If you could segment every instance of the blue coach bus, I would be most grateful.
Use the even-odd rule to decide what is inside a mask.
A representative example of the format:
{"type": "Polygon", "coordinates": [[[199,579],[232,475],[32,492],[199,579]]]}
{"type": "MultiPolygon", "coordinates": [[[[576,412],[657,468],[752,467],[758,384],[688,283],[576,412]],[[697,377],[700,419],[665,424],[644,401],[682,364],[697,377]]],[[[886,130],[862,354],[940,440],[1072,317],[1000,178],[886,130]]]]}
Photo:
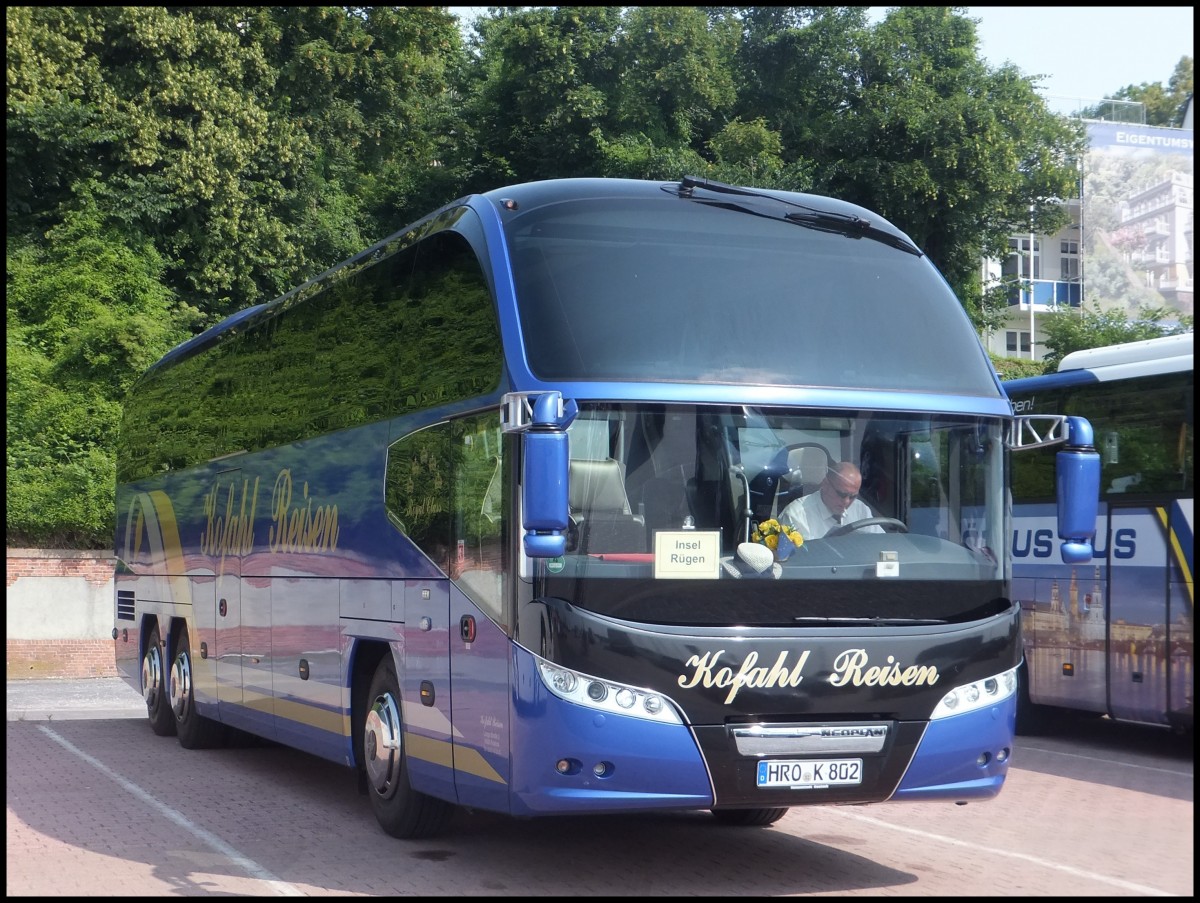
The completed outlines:
{"type": "Polygon", "coordinates": [[[671,809],[710,810],[720,824],[770,825],[793,806],[897,800],[985,800],[1001,791],[1012,747],[1020,607],[1011,599],[1007,471],[1011,448],[1057,443],[1063,506],[1056,533],[1064,558],[1090,561],[1098,463],[1082,418],[1017,419],[958,299],[912,240],[878,215],[831,198],[731,186],[690,177],[674,183],[578,178],[516,185],[458,200],[278,299],[242,312],[171,351],[134,384],[126,404],[118,455],[115,640],[118,669],[144,696],[152,729],[190,748],[219,744],[232,727],[356,768],[383,830],[400,838],[438,832],[457,805],[523,816],[671,809]],[[769,528],[787,502],[819,491],[827,469],[845,461],[858,465],[871,516],[782,544],[769,528]]]}
{"type": "Polygon", "coordinates": [[[1004,384],[1017,413],[1084,416],[1093,426],[1101,459],[1100,504],[1093,560],[1065,565],[1052,553],[1054,507],[1053,463],[1037,452],[1015,458],[1012,484],[1014,508],[1013,541],[1014,594],[1025,611],[1022,634],[1025,656],[1018,709],[1018,730],[1035,732],[1062,709],[1188,731],[1194,727],[1193,619],[1194,615],[1194,396],[1193,335],[1189,333],[1075,352],[1064,357],[1056,373],[1008,381],[1004,384]]]}

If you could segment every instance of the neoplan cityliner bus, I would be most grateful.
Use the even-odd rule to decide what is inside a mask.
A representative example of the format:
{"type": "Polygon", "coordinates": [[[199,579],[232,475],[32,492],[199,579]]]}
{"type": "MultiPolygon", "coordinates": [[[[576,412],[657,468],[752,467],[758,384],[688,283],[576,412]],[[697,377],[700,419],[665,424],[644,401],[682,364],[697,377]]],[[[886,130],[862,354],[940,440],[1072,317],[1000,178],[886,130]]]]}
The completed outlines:
{"type": "Polygon", "coordinates": [[[792,806],[896,800],[987,800],[1002,789],[1012,745],[1020,614],[1009,587],[1007,468],[1011,448],[1058,442],[1061,555],[1090,561],[1098,465],[1085,419],[1016,419],[987,357],[950,287],[910,239],[882,218],[836,199],[686,179],[674,183],[582,178],[516,185],[455,201],[279,299],[241,312],[171,351],[133,386],[126,405],[119,450],[115,648],[120,673],[144,695],[151,727],[190,748],[218,744],[229,727],[251,732],[358,769],[383,830],[403,838],[435,833],[456,804],[520,816],[704,808],[726,824],[770,825],[792,806]],[[827,467],[854,461],[874,516],[782,547],[754,539],[789,500],[817,490],[827,467]]]}

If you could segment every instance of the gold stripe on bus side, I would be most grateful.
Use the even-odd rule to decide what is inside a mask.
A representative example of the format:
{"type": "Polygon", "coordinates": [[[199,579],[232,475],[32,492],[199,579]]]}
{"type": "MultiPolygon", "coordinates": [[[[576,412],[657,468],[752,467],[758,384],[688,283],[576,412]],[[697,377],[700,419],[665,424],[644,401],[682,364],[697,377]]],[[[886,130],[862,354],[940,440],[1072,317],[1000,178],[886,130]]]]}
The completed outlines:
{"type": "Polygon", "coordinates": [[[501,784],[507,783],[503,777],[491,767],[477,750],[467,747],[460,746],[456,749],[449,741],[434,739],[404,731],[404,742],[408,755],[418,759],[501,784]]]}
{"type": "Polygon", "coordinates": [[[1158,517],[1167,533],[1168,545],[1183,576],[1189,604],[1194,608],[1194,589],[1193,576],[1187,562],[1186,556],[1176,531],[1170,528],[1167,509],[1160,507],[1155,509],[1158,517]]]}

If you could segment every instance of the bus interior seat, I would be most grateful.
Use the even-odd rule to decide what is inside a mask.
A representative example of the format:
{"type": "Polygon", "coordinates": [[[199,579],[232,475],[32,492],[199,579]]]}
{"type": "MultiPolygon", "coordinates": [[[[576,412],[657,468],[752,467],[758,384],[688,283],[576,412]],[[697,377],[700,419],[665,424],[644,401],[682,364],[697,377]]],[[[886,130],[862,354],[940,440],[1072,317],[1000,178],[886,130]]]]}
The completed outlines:
{"type": "Polygon", "coordinates": [[[601,460],[572,459],[570,463],[569,484],[569,502],[570,512],[578,527],[579,537],[577,551],[584,554],[599,552],[646,552],[646,532],[641,519],[632,513],[624,482],[624,469],[619,461],[609,458],[601,460]]]}
{"type": "Polygon", "coordinates": [[[608,458],[601,460],[571,459],[569,474],[569,503],[572,513],[579,513],[586,517],[592,514],[616,514],[633,515],[624,484],[624,471],[619,461],[608,458]]]}
{"type": "Polygon", "coordinates": [[[652,537],[655,530],[677,530],[682,528],[686,518],[694,514],[691,502],[692,488],[685,476],[683,466],[676,466],[661,475],[646,481],[642,489],[642,508],[648,535],[652,537]]]}
{"type": "Polygon", "coordinates": [[[772,513],[776,515],[790,502],[818,490],[831,464],[829,452],[823,445],[812,443],[803,443],[786,447],[786,472],[780,477],[772,513]]]}
{"type": "Polygon", "coordinates": [[[787,479],[794,488],[798,482],[801,495],[806,495],[816,490],[824,479],[830,465],[830,454],[824,446],[816,444],[806,444],[789,447],[787,461],[789,471],[787,479]]]}

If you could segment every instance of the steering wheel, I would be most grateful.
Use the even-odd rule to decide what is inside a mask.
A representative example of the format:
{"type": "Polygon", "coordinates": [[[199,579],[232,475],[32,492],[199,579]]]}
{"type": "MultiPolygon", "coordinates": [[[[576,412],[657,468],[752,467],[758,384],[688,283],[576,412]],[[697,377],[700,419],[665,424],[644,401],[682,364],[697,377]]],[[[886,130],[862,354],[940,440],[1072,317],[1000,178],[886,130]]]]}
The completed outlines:
{"type": "Polygon", "coordinates": [[[824,539],[844,535],[856,530],[872,526],[881,526],[887,531],[902,533],[908,532],[908,526],[902,521],[888,517],[869,517],[841,525],[832,529],[825,534],[824,539]]]}

